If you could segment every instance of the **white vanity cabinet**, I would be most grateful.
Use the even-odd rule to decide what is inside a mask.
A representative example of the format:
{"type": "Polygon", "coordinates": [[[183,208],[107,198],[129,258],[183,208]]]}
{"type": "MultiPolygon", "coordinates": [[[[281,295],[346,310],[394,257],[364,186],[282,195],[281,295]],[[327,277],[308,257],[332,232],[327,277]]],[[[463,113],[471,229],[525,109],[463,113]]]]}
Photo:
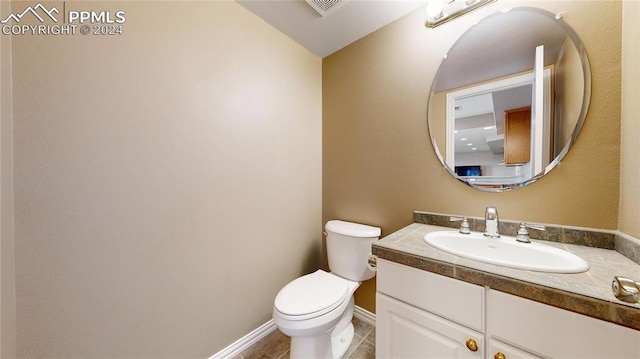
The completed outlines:
{"type": "Polygon", "coordinates": [[[492,359],[579,358],[640,359],[640,331],[624,327],[519,297],[378,258],[376,308],[376,357],[380,359],[393,358],[483,358],[492,359]]]}
{"type": "Polygon", "coordinates": [[[384,260],[378,259],[376,307],[376,357],[384,358],[484,358],[484,317],[485,289],[479,286],[455,280],[449,278],[384,260]]]}
{"type": "Polygon", "coordinates": [[[631,358],[636,359],[640,358],[640,331],[635,330],[516,296],[488,289],[487,294],[487,337],[514,344],[519,348],[531,353],[537,353],[540,357],[559,358],[578,358],[583,359],[594,358],[631,358]]]}

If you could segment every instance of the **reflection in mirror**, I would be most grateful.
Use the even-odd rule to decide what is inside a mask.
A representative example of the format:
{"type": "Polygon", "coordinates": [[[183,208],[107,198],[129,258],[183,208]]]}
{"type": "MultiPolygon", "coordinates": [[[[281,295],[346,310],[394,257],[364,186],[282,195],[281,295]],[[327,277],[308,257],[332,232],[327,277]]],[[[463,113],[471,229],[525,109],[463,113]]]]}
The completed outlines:
{"type": "Polygon", "coordinates": [[[588,107],[590,90],[590,72],[585,52],[575,32],[558,17],[541,9],[529,8],[516,8],[509,11],[491,15],[470,29],[456,42],[443,61],[433,83],[428,112],[429,129],[436,153],[452,175],[471,186],[485,191],[502,191],[517,188],[532,182],[552,169],[564,156],[580,131],[588,107]]]}

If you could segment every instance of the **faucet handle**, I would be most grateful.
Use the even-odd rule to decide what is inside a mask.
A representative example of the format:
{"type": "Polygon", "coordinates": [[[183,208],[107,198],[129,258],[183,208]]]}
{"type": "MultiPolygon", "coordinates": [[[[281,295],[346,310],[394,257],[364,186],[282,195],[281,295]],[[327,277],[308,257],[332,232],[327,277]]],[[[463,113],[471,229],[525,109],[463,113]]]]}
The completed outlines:
{"type": "Polygon", "coordinates": [[[469,234],[471,233],[470,228],[467,217],[466,216],[460,217],[456,217],[452,216],[451,218],[450,216],[450,221],[461,221],[461,224],[459,232],[462,234],[469,234]]]}
{"type": "Polygon", "coordinates": [[[517,241],[523,243],[530,243],[529,233],[527,229],[528,228],[534,229],[537,230],[542,230],[540,231],[546,230],[546,226],[542,225],[534,224],[528,224],[524,222],[520,222],[520,223],[516,238],[517,241]]]}
{"type": "Polygon", "coordinates": [[[615,297],[619,299],[627,302],[636,303],[640,303],[640,283],[628,278],[617,276],[615,276],[612,285],[612,289],[615,297]]]}

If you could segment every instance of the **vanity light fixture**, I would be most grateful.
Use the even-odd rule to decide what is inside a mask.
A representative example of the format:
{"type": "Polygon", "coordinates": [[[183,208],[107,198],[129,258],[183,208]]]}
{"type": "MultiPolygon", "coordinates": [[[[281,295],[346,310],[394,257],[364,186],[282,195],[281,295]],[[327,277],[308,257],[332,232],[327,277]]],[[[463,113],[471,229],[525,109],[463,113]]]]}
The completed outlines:
{"type": "Polygon", "coordinates": [[[488,4],[497,0],[430,0],[427,6],[427,20],[425,24],[426,27],[433,28],[448,21],[465,14],[487,4],[488,4]]]}

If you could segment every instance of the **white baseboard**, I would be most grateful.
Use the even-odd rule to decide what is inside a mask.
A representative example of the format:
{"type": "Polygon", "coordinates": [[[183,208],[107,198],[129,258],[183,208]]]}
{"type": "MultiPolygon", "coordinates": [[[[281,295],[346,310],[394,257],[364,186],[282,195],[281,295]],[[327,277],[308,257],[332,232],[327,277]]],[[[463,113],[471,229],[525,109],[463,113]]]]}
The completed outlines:
{"type": "MultiPolygon", "coordinates": [[[[232,359],[240,355],[244,351],[272,332],[277,329],[277,327],[272,319],[225,348],[208,358],[211,359],[232,359]]],[[[354,308],[354,316],[359,319],[375,326],[375,314],[372,313],[360,307],[356,306],[354,308]]]]}
{"type": "Polygon", "coordinates": [[[208,359],[231,359],[237,357],[244,351],[272,332],[277,329],[277,327],[272,319],[267,322],[230,345],[212,356],[208,359]]]}
{"type": "Polygon", "coordinates": [[[375,314],[368,311],[358,306],[354,306],[354,316],[359,319],[370,324],[375,326],[376,316],[375,314]]]}

